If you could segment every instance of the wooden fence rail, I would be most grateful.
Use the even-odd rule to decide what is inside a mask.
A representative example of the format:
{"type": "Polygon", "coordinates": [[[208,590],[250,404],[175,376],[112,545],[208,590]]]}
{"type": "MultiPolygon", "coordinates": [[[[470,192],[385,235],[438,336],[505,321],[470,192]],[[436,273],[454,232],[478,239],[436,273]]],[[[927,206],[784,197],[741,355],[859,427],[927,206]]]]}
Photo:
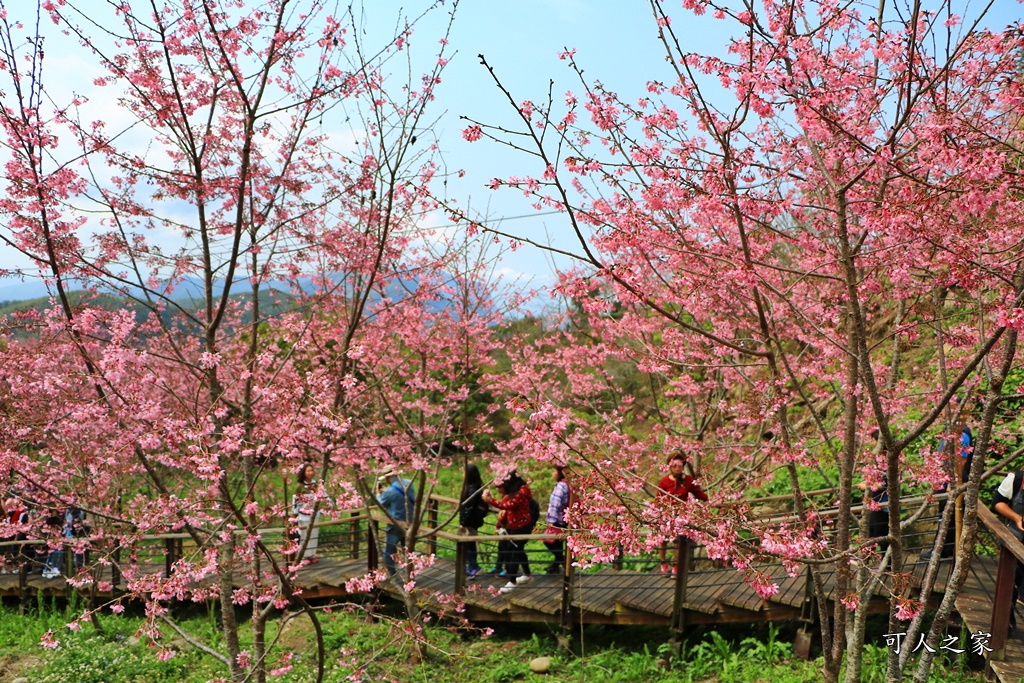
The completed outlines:
{"type": "MultiPolygon", "coordinates": [[[[454,561],[454,583],[451,589],[458,595],[466,595],[468,580],[466,562],[468,543],[494,544],[502,540],[525,540],[538,541],[564,539],[579,530],[571,530],[558,534],[526,534],[504,535],[488,534],[464,535],[437,525],[442,518],[451,521],[456,517],[449,514],[459,505],[457,499],[434,495],[425,505],[425,522],[417,534],[429,553],[447,552],[454,561]]],[[[389,521],[377,511],[350,513],[314,524],[321,532],[321,552],[341,549],[341,555],[351,560],[364,560],[365,571],[375,571],[380,565],[382,534],[377,532],[379,525],[389,521]],[[330,543],[324,543],[324,533],[336,531],[330,543]]],[[[674,571],[670,625],[676,632],[686,628],[689,581],[696,562],[701,561],[705,569],[711,566],[706,559],[699,558],[702,546],[682,536],[674,540],[675,551],[672,563],[674,571]]],[[[199,550],[193,545],[191,535],[179,532],[143,536],[138,541],[160,548],[164,573],[169,577],[177,560],[199,550]]],[[[579,575],[571,550],[566,546],[561,571],[562,585],[557,619],[566,627],[578,621],[573,601],[579,575]]],[[[111,577],[115,589],[121,581],[121,548],[109,547],[105,556],[112,562],[111,577]]],[[[255,530],[262,536],[287,538],[287,527],[268,527],[255,530]]],[[[16,546],[39,546],[48,541],[40,539],[0,542],[0,549],[16,546]]],[[[939,500],[944,495],[911,497],[904,499],[905,506],[909,507],[939,500]]],[[[811,596],[810,572],[805,572],[803,590],[806,595],[811,596]]],[[[780,515],[768,521],[780,524],[792,521],[792,516],[780,515]]],[[[611,564],[621,572],[626,560],[621,554],[611,564]]],[[[818,509],[818,517],[829,517],[833,512],[833,508],[818,509]]],[[[1008,619],[1003,609],[993,613],[993,619],[1008,619]]],[[[29,564],[23,562],[21,569],[23,587],[29,564]]],[[[251,532],[240,528],[233,533],[243,535],[251,532]]],[[[920,533],[934,535],[934,526],[930,529],[920,533]]],[[[66,566],[73,567],[74,558],[68,558],[66,566]]],[[[801,611],[810,619],[806,606],[801,611]]],[[[632,561],[653,562],[651,558],[632,561]]],[[[1012,590],[1012,569],[1009,575],[1012,590]]],[[[1002,632],[994,627],[993,633],[1002,632]]]]}

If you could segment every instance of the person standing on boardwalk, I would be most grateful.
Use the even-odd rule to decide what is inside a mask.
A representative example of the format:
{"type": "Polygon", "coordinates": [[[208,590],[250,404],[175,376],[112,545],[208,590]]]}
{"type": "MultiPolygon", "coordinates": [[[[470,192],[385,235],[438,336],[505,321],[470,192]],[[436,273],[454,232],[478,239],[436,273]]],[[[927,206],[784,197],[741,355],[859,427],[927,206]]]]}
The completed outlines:
{"type": "MultiPolygon", "coordinates": [[[[531,503],[535,504],[530,487],[514,470],[497,487],[502,496],[500,500],[494,499],[488,490],[483,493],[484,502],[501,509],[496,527],[499,535],[515,535],[526,534],[532,532],[531,523],[536,523],[531,514],[531,503]]],[[[507,592],[532,580],[528,557],[525,550],[526,540],[510,540],[499,541],[499,561],[504,561],[509,582],[501,588],[501,592],[507,592]],[[520,568],[523,573],[519,576],[520,568]]]]}
{"type": "MultiPolygon", "coordinates": [[[[468,463],[465,469],[465,476],[460,503],[459,513],[460,533],[472,536],[477,535],[489,510],[489,506],[483,499],[483,483],[478,467],[472,463],[468,463]]],[[[477,545],[475,541],[465,543],[466,551],[466,577],[473,578],[480,570],[477,554],[477,545]]]]}
{"type": "MultiPolygon", "coordinates": [[[[314,477],[314,469],[312,465],[306,464],[297,469],[297,490],[292,498],[292,513],[297,519],[299,531],[298,540],[300,547],[309,530],[309,539],[301,559],[314,559],[317,551],[319,528],[314,525],[316,521],[313,516],[313,512],[316,500],[317,481],[314,477]]],[[[320,517],[318,511],[316,518],[320,517]]]]}
{"type": "MultiPolygon", "coordinates": [[[[959,425],[960,437],[951,444],[947,444],[946,439],[941,439],[936,448],[937,452],[945,454],[952,459],[953,481],[954,487],[965,482],[969,475],[970,465],[973,459],[974,445],[973,434],[969,424],[959,425]]],[[[941,558],[950,558],[955,555],[956,547],[956,525],[954,520],[950,522],[942,545],[941,552],[941,558]]],[[[948,501],[944,499],[938,502],[938,514],[941,521],[948,501]]],[[[949,481],[935,489],[935,493],[946,493],[949,489],[949,481]]],[[[928,547],[921,554],[921,558],[928,559],[932,556],[932,548],[928,547]]]]}
{"type": "MultiPolygon", "coordinates": [[[[707,495],[696,482],[692,474],[685,474],[685,469],[688,463],[684,455],[677,452],[669,457],[667,463],[669,467],[669,474],[662,478],[659,483],[659,497],[670,496],[680,501],[688,501],[691,495],[700,500],[705,502],[709,500],[707,495]]],[[[660,564],[662,573],[669,573],[670,569],[666,561],[667,544],[663,542],[659,549],[660,564]]],[[[679,559],[677,555],[672,571],[678,566],[679,559]]]]}
{"type": "Polygon", "coordinates": [[[389,516],[389,522],[386,527],[384,559],[385,566],[390,576],[394,576],[396,572],[395,556],[400,545],[404,545],[405,533],[402,527],[412,516],[415,509],[415,491],[411,480],[402,478],[393,470],[388,469],[378,480],[378,490],[377,501],[389,516]]]}
{"type": "MultiPolygon", "coordinates": [[[[1004,523],[1017,540],[1024,542],[1024,491],[1021,486],[1024,481],[1024,472],[1016,471],[1007,475],[998,487],[993,499],[993,511],[1003,518],[1004,523]]],[[[1011,603],[1009,631],[1011,635],[1016,629],[1015,609],[1024,575],[1024,566],[1018,561],[1016,565],[1011,603]]]]}
{"type": "MultiPolygon", "coordinates": [[[[568,527],[566,516],[571,500],[571,491],[565,476],[565,466],[555,465],[554,472],[555,486],[549,499],[549,503],[545,519],[549,527],[545,530],[546,534],[560,533],[568,527]]],[[[553,556],[553,563],[546,569],[546,573],[557,573],[562,571],[565,559],[564,546],[564,539],[559,538],[544,541],[553,556]]]]}
{"type": "MultiPolygon", "coordinates": [[[[6,521],[13,526],[27,525],[29,521],[29,511],[22,499],[12,496],[5,503],[6,521]]],[[[23,563],[29,561],[29,546],[23,545],[15,548],[12,554],[6,559],[12,563],[12,571],[23,563]]],[[[26,533],[22,530],[5,540],[24,541],[27,537],[26,533]]]]}

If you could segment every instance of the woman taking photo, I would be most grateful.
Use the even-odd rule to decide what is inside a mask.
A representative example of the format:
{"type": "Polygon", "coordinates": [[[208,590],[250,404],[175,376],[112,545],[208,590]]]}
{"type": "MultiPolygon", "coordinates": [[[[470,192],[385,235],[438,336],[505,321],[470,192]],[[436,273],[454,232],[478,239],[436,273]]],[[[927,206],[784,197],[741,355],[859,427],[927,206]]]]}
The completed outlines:
{"type": "MultiPolygon", "coordinates": [[[[531,533],[531,521],[530,504],[533,498],[532,493],[526,482],[514,471],[496,486],[502,497],[496,500],[490,495],[490,491],[484,491],[483,498],[485,502],[501,510],[496,526],[499,535],[516,535],[531,533]]],[[[499,541],[499,563],[503,562],[509,581],[499,592],[507,592],[532,580],[528,557],[525,550],[526,540],[510,540],[499,541]],[[520,567],[523,573],[519,575],[520,567]]]]}

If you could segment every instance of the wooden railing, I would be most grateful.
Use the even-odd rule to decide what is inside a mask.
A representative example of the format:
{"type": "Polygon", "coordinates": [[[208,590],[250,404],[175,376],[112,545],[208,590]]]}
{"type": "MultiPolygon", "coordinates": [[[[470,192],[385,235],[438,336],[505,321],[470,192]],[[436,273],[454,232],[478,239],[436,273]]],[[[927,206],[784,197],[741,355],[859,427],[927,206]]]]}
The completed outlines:
{"type": "MultiPolygon", "coordinates": [[[[143,535],[136,540],[132,547],[140,564],[163,563],[165,576],[171,576],[174,564],[195,548],[192,535],[182,532],[143,535]]],[[[375,523],[364,513],[351,513],[338,519],[319,522],[311,526],[319,529],[345,527],[346,531],[340,535],[340,541],[324,543],[325,547],[339,548],[353,560],[365,555],[372,568],[376,568],[377,556],[375,545],[365,522],[375,523]]],[[[27,580],[33,569],[39,569],[47,561],[45,553],[35,553],[34,549],[47,546],[49,541],[45,539],[26,538],[18,540],[0,541],[0,554],[15,555],[14,559],[19,575],[19,590],[24,594],[27,590],[27,580]],[[27,548],[33,555],[26,553],[27,548]]],[[[98,549],[86,549],[84,553],[75,553],[72,544],[67,544],[63,550],[64,574],[73,575],[76,568],[92,569],[96,567],[95,558],[98,549]]],[[[110,582],[116,592],[122,582],[123,548],[113,544],[118,536],[108,535],[106,539],[112,543],[101,554],[110,562],[111,570],[110,582]]],[[[279,536],[284,539],[288,529],[283,527],[268,527],[257,530],[261,537],[279,536]]],[[[244,535],[248,533],[245,529],[234,530],[234,535],[244,535]]]]}
{"type": "MultiPolygon", "coordinates": [[[[443,496],[433,496],[426,502],[424,522],[419,531],[428,552],[434,554],[443,553],[455,561],[454,593],[464,596],[468,584],[466,570],[466,545],[470,542],[494,544],[502,540],[523,540],[540,541],[564,538],[570,533],[554,535],[538,534],[506,535],[487,534],[463,535],[437,525],[443,520],[456,521],[457,499],[443,496]]],[[[377,526],[388,523],[386,517],[375,511],[369,515],[359,512],[315,524],[321,530],[319,555],[338,554],[349,559],[364,559],[367,572],[379,568],[383,535],[377,532],[377,526]],[[324,530],[344,529],[324,539],[324,530]]],[[[705,568],[712,566],[700,556],[701,546],[683,537],[675,539],[673,608],[671,614],[671,626],[677,630],[685,629],[687,589],[691,571],[703,560],[705,568]]],[[[176,562],[190,552],[196,552],[190,536],[184,533],[169,533],[146,536],[141,540],[157,552],[149,558],[161,557],[166,574],[170,575],[176,562]]],[[[560,621],[568,627],[577,619],[572,604],[577,575],[571,550],[566,546],[561,574],[562,582],[560,621]]],[[[629,565],[659,563],[651,556],[630,559],[620,554],[611,565],[619,571],[629,565]]],[[[121,580],[119,569],[121,565],[118,548],[108,548],[107,557],[112,560],[112,582],[116,590],[121,580]]],[[[273,538],[276,534],[284,541],[287,530],[283,527],[259,529],[260,536],[273,538]]],[[[43,540],[0,542],[0,553],[6,547],[46,544],[43,540]]],[[[769,523],[784,523],[792,520],[792,515],[779,515],[768,519],[769,523]]],[[[838,511],[831,508],[817,510],[818,517],[833,517],[838,511]]],[[[920,496],[903,499],[906,506],[923,502],[927,498],[920,496]]],[[[25,586],[29,563],[22,563],[20,585],[25,586]]],[[[808,571],[805,592],[810,597],[810,576],[808,571]]],[[[74,561],[69,552],[65,565],[71,568],[74,561]]],[[[808,604],[802,610],[809,619],[808,604]]],[[[1002,610],[993,615],[1004,619],[1002,610]]],[[[765,501],[776,501],[782,497],[771,497],[765,501]]],[[[920,533],[935,535],[934,529],[920,533]]],[[[1004,535],[1009,532],[997,524],[1004,535]]],[[[1009,575],[1012,590],[1012,566],[1009,575]]],[[[934,501],[945,496],[931,496],[934,501]]],[[[756,505],[759,500],[746,501],[756,505]]]]}
{"type": "Polygon", "coordinates": [[[1011,611],[1014,607],[1013,593],[1015,575],[1018,563],[1024,563],[1024,546],[1003,523],[1001,519],[983,504],[979,503],[978,510],[978,519],[994,536],[999,547],[999,552],[990,627],[991,637],[989,659],[996,661],[1005,661],[1011,611]]]}

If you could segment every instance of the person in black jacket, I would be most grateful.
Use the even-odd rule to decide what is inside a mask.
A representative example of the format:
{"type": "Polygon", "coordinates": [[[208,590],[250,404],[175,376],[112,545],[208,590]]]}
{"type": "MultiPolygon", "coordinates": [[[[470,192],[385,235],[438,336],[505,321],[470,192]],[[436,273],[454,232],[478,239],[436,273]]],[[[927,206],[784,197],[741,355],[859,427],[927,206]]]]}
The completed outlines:
{"type": "MultiPolygon", "coordinates": [[[[482,499],[483,482],[478,467],[470,462],[465,469],[465,478],[460,503],[459,513],[460,533],[473,536],[477,534],[490,507],[482,499]]],[[[466,542],[466,576],[472,579],[480,570],[477,554],[477,545],[475,541],[466,542]]]]}

